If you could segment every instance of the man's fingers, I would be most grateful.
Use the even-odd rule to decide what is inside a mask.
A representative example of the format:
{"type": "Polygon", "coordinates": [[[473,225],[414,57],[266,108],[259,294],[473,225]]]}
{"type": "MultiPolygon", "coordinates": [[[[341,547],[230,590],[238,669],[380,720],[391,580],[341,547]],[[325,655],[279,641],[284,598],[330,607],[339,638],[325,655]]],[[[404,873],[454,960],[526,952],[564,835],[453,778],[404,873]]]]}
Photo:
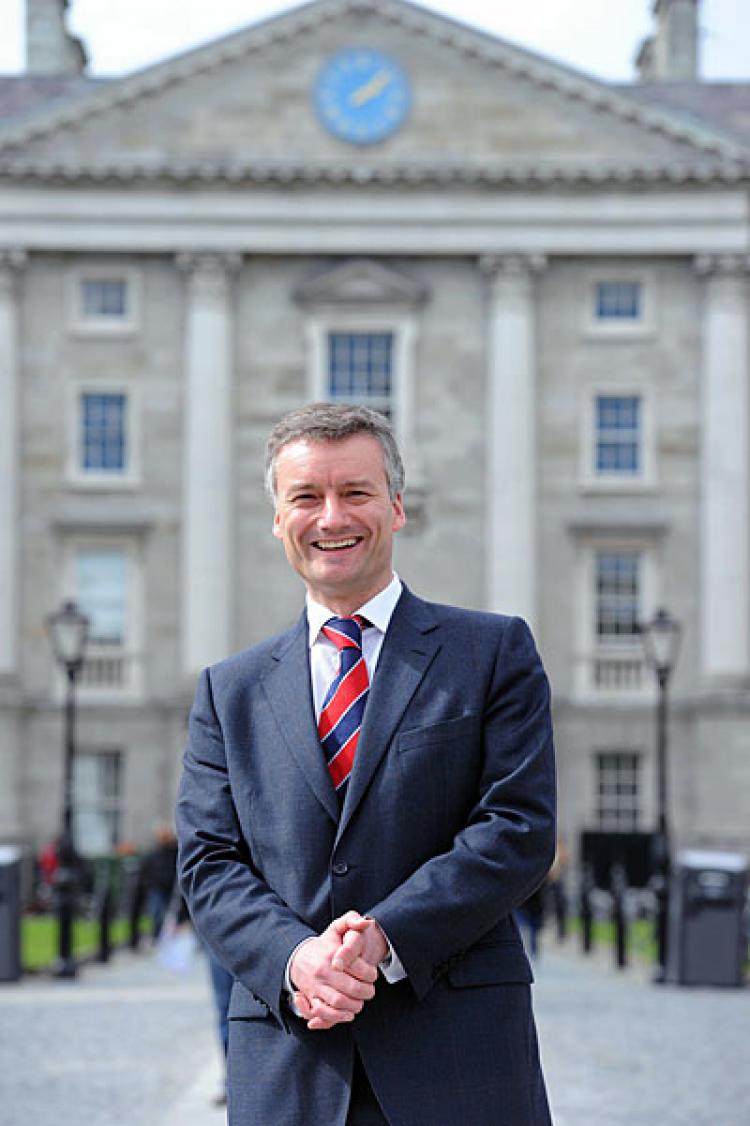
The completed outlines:
{"type": "Polygon", "coordinates": [[[343,936],[341,946],[333,955],[332,964],[335,969],[346,970],[362,955],[364,948],[364,937],[359,931],[349,930],[343,936]]]}
{"type": "Polygon", "coordinates": [[[292,995],[294,1004],[300,1016],[307,1020],[311,1019],[313,1015],[313,1007],[306,995],[300,992],[296,992],[292,995]]]}
{"type": "Polygon", "coordinates": [[[351,910],[340,917],[336,919],[330,924],[330,928],[337,934],[342,937],[349,931],[357,931],[365,929],[368,924],[368,920],[355,911],[351,910]]]}
{"type": "Polygon", "coordinates": [[[320,998],[315,997],[312,1002],[312,1017],[308,1020],[307,1025],[310,1030],[324,1030],[341,1023],[351,1023],[357,1014],[347,1009],[341,1009],[327,1004],[320,998]]]}

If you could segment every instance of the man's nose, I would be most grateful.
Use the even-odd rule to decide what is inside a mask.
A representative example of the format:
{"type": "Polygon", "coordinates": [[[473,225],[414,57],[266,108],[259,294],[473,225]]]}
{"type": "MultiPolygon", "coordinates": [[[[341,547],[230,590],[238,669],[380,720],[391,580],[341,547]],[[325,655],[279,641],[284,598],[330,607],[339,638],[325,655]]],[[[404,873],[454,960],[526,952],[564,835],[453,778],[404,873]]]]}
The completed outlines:
{"type": "Polygon", "coordinates": [[[339,527],[346,522],[346,505],[343,499],[335,494],[327,494],[324,499],[319,519],[322,527],[329,528],[339,527]]]}

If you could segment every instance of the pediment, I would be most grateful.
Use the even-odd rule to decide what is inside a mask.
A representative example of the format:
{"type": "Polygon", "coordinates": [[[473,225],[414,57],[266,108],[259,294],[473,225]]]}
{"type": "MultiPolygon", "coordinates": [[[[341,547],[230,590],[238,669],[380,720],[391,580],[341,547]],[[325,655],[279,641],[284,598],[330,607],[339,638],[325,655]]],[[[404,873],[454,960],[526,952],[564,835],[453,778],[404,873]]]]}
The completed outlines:
{"type": "Polygon", "coordinates": [[[651,180],[670,175],[687,179],[697,169],[704,178],[726,171],[735,176],[747,170],[748,151],[721,133],[643,105],[606,86],[496,38],[465,27],[404,0],[317,0],[192,52],[111,83],[74,103],[38,113],[21,125],[0,131],[0,172],[16,177],[37,175],[67,179],[244,182],[420,183],[471,180],[502,182],[626,179],[639,172],[651,180]],[[327,131],[316,112],[312,92],[322,65],[338,51],[364,44],[399,61],[409,79],[412,106],[401,127],[376,145],[350,144],[327,131]]]}
{"type": "Polygon", "coordinates": [[[303,282],[296,290],[295,297],[300,304],[309,307],[360,305],[373,305],[413,307],[424,303],[427,293],[422,285],[399,272],[376,261],[368,259],[355,259],[316,274],[303,282]]]}

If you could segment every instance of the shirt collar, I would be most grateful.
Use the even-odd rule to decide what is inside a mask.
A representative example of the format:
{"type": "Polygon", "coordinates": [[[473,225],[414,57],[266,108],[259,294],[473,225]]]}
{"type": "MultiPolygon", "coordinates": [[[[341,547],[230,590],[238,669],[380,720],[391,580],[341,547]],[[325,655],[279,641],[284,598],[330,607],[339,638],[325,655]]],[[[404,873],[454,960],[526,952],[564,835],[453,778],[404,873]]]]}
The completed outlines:
{"type": "MultiPolygon", "coordinates": [[[[385,634],[403,588],[399,577],[394,573],[389,585],[353,612],[363,616],[376,628],[385,634]]],[[[335,616],[331,610],[313,600],[308,593],[306,600],[309,636],[308,640],[311,647],[317,641],[321,628],[331,617],[335,616]]]]}

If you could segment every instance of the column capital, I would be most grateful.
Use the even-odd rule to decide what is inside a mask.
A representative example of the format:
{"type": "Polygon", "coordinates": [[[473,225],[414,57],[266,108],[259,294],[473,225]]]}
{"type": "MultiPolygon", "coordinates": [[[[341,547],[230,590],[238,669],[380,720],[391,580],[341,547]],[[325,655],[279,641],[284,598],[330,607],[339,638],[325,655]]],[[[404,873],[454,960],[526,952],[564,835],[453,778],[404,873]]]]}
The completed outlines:
{"type": "Polygon", "coordinates": [[[193,294],[209,300],[224,300],[228,295],[231,278],[239,272],[243,259],[241,254],[236,252],[182,252],[176,255],[175,261],[178,269],[187,275],[190,288],[193,294]]]}
{"type": "Polygon", "coordinates": [[[515,298],[530,299],[532,282],[546,267],[547,261],[546,256],[541,254],[509,254],[507,255],[484,255],[479,258],[479,270],[485,278],[490,299],[495,302],[504,303],[515,298]]]}
{"type": "Polygon", "coordinates": [[[17,276],[24,267],[27,260],[27,252],[19,248],[2,248],[0,252],[0,293],[7,294],[11,292],[17,276]]]}
{"type": "Polygon", "coordinates": [[[489,254],[480,256],[478,261],[480,272],[492,282],[499,277],[510,278],[523,278],[543,272],[547,265],[547,256],[541,253],[531,254],[515,253],[517,254],[489,254]]]}
{"type": "Polygon", "coordinates": [[[702,277],[743,278],[750,272],[750,255],[740,254],[703,254],[695,257],[693,261],[693,267],[696,274],[702,277]]]}

